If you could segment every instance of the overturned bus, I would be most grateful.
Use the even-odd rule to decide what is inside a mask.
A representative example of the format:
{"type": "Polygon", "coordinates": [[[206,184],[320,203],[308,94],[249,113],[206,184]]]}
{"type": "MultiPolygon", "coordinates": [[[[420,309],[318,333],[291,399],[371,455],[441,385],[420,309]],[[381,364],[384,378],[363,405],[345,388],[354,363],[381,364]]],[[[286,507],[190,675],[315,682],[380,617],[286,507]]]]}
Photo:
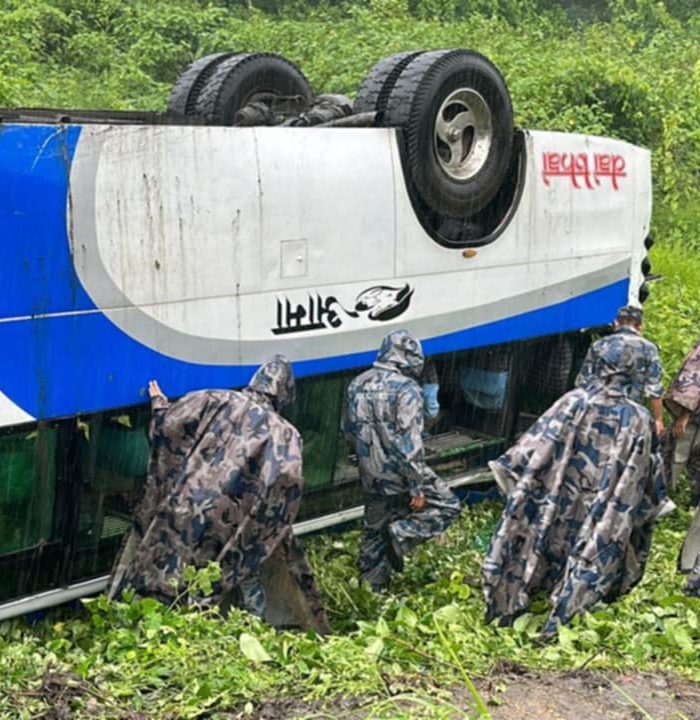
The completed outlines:
{"type": "Polygon", "coordinates": [[[610,138],[515,129],[508,90],[498,70],[483,56],[465,49],[403,53],[383,59],[368,73],[352,107],[345,97],[313,94],[300,70],[282,57],[266,53],[218,53],[193,62],[173,88],[167,114],[28,109],[0,111],[0,210],[3,237],[0,288],[0,619],[102,589],[144,482],[148,453],[147,381],[156,377],[170,398],[198,388],[242,386],[260,362],[279,352],[292,360],[298,381],[297,402],[288,414],[304,435],[305,488],[298,532],[361,515],[357,468],[339,428],[349,380],[371,362],[385,333],[403,326],[418,335],[437,369],[441,412],[425,443],[429,463],[455,486],[484,481],[483,468],[524,427],[570,385],[595,328],[608,324],[621,304],[644,301],[651,206],[650,152],[610,138]]]}

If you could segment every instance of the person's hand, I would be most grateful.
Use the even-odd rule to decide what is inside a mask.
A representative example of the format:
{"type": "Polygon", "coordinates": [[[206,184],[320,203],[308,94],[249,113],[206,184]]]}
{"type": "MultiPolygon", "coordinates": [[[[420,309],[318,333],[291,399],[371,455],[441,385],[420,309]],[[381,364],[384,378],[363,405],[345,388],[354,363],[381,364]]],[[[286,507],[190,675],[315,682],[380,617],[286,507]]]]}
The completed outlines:
{"type": "Polygon", "coordinates": [[[672,428],[672,432],[674,437],[679,438],[685,434],[689,420],[689,415],[682,414],[675,421],[672,428]]]}
{"type": "Polygon", "coordinates": [[[664,425],[663,420],[659,419],[658,419],[656,420],[655,421],[655,429],[657,436],[661,436],[664,431],[664,425]]]}
{"type": "Polygon", "coordinates": [[[161,389],[157,381],[155,380],[150,380],[148,387],[148,393],[150,398],[153,399],[157,397],[161,397],[167,400],[167,398],[161,389]]]}
{"type": "Polygon", "coordinates": [[[409,505],[412,511],[418,511],[422,510],[425,505],[425,497],[422,493],[421,495],[413,496],[410,501],[409,505]]]}

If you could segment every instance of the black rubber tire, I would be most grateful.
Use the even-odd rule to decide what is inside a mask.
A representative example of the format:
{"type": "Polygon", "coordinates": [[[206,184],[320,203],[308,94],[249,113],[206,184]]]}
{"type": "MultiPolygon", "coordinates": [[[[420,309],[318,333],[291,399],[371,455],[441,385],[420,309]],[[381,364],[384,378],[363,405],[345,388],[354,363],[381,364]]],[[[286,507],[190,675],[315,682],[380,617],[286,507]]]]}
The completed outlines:
{"type": "Polygon", "coordinates": [[[376,112],[375,125],[382,123],[387,101],[393,86],[405,67],[416,57],[425,51],[407,51],[383,58],[377,62],[365,77],[357,93],[353,107],[353,113],[376,112]]]}
{"type": "Polygon", "coordinates": [[[388,99],[383,124],[404,129],[409,175],[418,193],[430,208],[448,217],[461,218],[469,217],[487,205],[499,189],[509,168],[514,131],[512,106],[506,83],[497,68],[485,57],[473,51],[458,49],[422,53],[407,64],[394,84],[388,99]],[[492,127],[490,148],[483,164],[473,177],[463,180],[452,178],[441,167],[433,147],[434,122],[443,102],[453,91],[461,88],[470,89],[481,95],[490,112],[492,127]]]}
{"type": "Polygon", "coordinates": [[[313,96],[310,85],[299,68],[282,56],[270,53],[243,53],[230,58],[219,65],[200,93],[196,106],[196,114],[208,124],[229,126],[234,124],[237,111],[259,94],[266,93],[281,95],[301,95],[309,104],[313,96]]]}
{"type": "Polygon", "coordinates": [[[172,89],[168,99],[167,108],[168,112],[183,117],[190,117],[195,115],[197,99],[201,90],[220,64],[236,54],[232,52],[220,52],[201,57],[190,64],[179,77],[172,89]]]}

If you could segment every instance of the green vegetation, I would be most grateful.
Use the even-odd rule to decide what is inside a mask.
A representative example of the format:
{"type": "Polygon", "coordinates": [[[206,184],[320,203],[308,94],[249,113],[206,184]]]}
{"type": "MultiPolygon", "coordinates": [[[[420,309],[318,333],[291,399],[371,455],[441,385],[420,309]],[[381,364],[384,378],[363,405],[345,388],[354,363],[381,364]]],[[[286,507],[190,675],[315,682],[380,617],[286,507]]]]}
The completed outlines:
{"type": "MultiPolygon", "coordinates": [[[[650,297],[645,305],[647,333],[660,347],[666,375],[666,385],[670,381],[688,351],[697,340],[700,333],[700,250],[683,241],[681,231],[675,227],[674,232],[678,234],[674,241],[661,243],[651,251],[651,257],[654,271],[662,274],[664,279],[653,284],[650,297]]],[[[693,237],[689,228],[686,236],[689,240],[693,237]]]]}
{"type": "MultiPolygon", "coordinates": [[[[471,47],[487,55],[502,69],[510,88],[519,125],[617,137],[651,148],[655,187],[653,264],[665,278],[654,285],[647,307],[649,334],[660,344],[667,370],[673,372],[698,332],[700,311],[700,12],[693,0],[373,0],[349,2],[286,0],[0,0],[0,105],[163,110],[170,87],[188,61],[212,51],[234,49],[278,51],[299,64],[317,91],[353,93],[377,58],[408,48],[471,47]]],[[[0,685],[11,691],[0,695],[0,718],[34,718],[46,709],[47,694],[36,691],[44,672],[76,673],[62,697],[82,717],[125,718],[127,710],[143,711],[149,717],[223,717],[226,711],[244,711],[265,698],[305,696],[324,700],[337,695],[360,696],[376,717],[400,717],[393,694],[414,698],[413,712],[437,718],[452,712],[440,690],[464,676],[487,672],[500,659],[546,668],[666,668],[700,679],[700,602],[681,595],[682,579],[675,572],[675,556],[689,519],[687,512],[663,521],[656,534],[649,569],[642,584],[621,601],[580,618],[544,648],[533,639],[542,620],[543,601],[508,630],[484,625],[478,569],[498,508],[481,506],[468,511],[445,545],[422,547],[390,595],[376,596],[356,584],[356,532],[311,541],[311,555],[336,633],[325,640],[306,633],[276,632],[235,611],[225,622],[209,613],[167,608],[149,600],[108,604],[103,597],[90,602],[81,617],[29,626],[19,621],[0,624],[0,685]]]]}
{"type": "Polygon", "coordinates": [[[455,717],[442,689],[490,671],[497,662],[510,661],[541,668],[669,669],[700,680],[700,600],[687,598],[681,592],[683,579],[675,573],[675,556],[690,517],[688,511],[663,521],[658,529],[648,570],[640,587],[612,606],[601,605],[560,632],[558,640],[544,646],[534,638],[544,619],[544,598],[533,603],[533,612],[518,619],[512,629],[485,625],[479,579],[479,563],[500,509],[494,505],[476,505],[466,510],[459,525],[449,531],[447,544],[422,546],[395,582],[392,593],[381,597],[358,585],[356,571],[358,531],[312,539],[307,544],[326,602],[335,633],[326,639],[302,632],[276,632],[247,615],[235,611],[224,621],[209,612],[167,608],[153,600],[110,603],[103,597],[88,601],[82,617],[59,622],[54,619],[29,627],[19,620],[0,625],[0,675],[9,693],[0,696],[0,718],[35,718],[46,708],[46,694],[35,693],[44,672],[74,673],[76,717],[121,717],[128,709],[144,712],[147,718],[219,716],[279,697],[300,697],[320,701],[340,696],[356,698],[375,717],[399,718],[396,704],[401,698],[414,700],[411,717],[455,717]]]}

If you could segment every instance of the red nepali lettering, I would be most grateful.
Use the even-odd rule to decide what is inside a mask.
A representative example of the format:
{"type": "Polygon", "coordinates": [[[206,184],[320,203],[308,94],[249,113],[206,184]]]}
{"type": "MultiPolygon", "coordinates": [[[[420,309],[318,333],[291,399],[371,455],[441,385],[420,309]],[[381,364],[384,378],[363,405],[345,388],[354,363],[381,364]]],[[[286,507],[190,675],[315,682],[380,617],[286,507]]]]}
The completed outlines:
{"type": "Polygon", "coordinates": [[[575,189],[594,189],[601,185],[601,178],[610,177],[612,188],[617,191],[619,187],[618,179],[626,176],[626,166],[625,159],[621,155],[598,153],[591,156],[585,153],[571,153],[543,152],[542,157],[543,162],[542,177],[545,185],[550,186],[552,177],[562,177],[567,178],[575,189]]]}
{"type": "Polygon", "coordinates": [[[580,178],[588,189],[593,189],[591,181],[588,156],[584,153],[565,153],[547,152],[543,154],[543,180],[546,185],[550,185],[549,177],[568,177],[572,183],[573,187],[578,189],[582,187],[579,183],[580,178]]]}
{"type": "Polygon", "coordinates": [[[618,178],[626,177],[626,163],[624,157],[620,155],[606,154],[601,154],[597,153],[594,157],[595,168],[594,173],[595,183],[600,186],[600,177],[610,177],[613,189],[617,191],[619,189],[618,178]]]}

